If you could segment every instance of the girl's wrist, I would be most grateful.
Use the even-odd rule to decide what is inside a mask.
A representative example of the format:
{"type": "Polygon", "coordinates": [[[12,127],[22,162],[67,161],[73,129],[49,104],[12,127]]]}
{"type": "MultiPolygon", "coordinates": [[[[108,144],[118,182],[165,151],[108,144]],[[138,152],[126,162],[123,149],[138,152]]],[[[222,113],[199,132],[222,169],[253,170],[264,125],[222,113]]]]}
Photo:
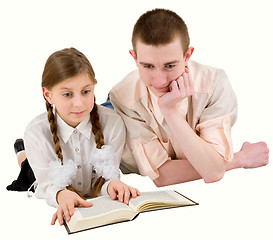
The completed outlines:
{"type": "Polygon", "coordinates": [[[62,189],[58,191],[56,195],[56,201],[59,205],[59,201],[60,193],[64,191],[69,191],[66,189],[62,189]]]}

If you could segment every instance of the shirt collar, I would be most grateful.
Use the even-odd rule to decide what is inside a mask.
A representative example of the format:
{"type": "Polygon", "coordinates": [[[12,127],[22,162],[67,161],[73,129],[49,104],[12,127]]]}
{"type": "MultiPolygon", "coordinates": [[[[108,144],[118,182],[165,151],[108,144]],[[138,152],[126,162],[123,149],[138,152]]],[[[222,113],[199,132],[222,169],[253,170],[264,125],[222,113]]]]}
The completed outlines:
{"type": "Polygon", "coordinates": [[[58,133],[65,143],[68,141],[74,131],[77,130],[87,138],[90,139],[91,135],[91,127],[90,118],[89,114],[76,128],[74,128],[65,123],[61,117],[56,113],[57,119],[58,133]]]}

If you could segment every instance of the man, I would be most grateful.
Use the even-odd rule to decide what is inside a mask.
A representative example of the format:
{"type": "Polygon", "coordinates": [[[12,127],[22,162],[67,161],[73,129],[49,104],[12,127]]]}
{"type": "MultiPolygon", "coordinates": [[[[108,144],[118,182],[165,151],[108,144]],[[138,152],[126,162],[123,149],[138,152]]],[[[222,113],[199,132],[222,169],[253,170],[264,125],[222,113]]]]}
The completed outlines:
{"type": "Polygon", "coordinates": [[[133,50],[129,50],[139,69],[129,74],[110,91],[110,99],[115,109],[122,117],[127,129],[126,150],[123,156],[121,167],[123,173],[136,172],[151,178],[157,186],[162,186],[200,179],[202,178],[207,183],[218,181],[223,177],[226,171],[236,168],[253,168],[263,166],[268,163],[269,153],[266,143],[262,142],[253,144],[245,142],[238,153],[233,154],[231,135],[231,127],[235,123],[237,115],[237,105],[236,98],[227,76],[223,70],[218,69],[190,61],[194,48],[189,46],[190,41],[186,24],[176,13],[163,9],[155,9],[144,14],[140,17],[134,27],[132,38],[133,50]]]}

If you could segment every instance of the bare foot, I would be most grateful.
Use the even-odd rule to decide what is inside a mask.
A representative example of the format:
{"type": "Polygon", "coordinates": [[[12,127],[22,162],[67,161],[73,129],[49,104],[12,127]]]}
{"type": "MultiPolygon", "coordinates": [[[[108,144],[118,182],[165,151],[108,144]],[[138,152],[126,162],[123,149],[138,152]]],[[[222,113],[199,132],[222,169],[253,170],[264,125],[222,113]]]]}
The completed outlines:
{"type": "Polygon", "coordinates": [[[269,150],[266,143],[265,142],[261,142],[255,143],[244,142],[241,149],[238,153],[235,154],[235,157],[239,167],[246,168],[256,168],[264,166],[268,164],[269,160],[269,150]]]}

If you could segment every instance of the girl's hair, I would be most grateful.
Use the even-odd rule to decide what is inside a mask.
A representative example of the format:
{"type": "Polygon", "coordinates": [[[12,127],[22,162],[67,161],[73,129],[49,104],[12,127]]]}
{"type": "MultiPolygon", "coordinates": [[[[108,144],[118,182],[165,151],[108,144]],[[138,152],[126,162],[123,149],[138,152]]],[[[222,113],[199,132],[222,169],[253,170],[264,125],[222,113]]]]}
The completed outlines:
{"type": "Polygon", "coordinates": [[[135,54],[137,54],[136,44],[137,40],[139,40],[146,44],[156,46],[163,44],[168,44],[177,36],[180,38],[182,45],[184,56],[187,51],[189,47],[190,40],[187,27],[183,19],[174,12],[164,9],[153,9],[155,10],[148,11],[142,15],[140,17],[137,21],[134,27],[132,37],[132,43],[135,54]]]}
{"type": "MultiPolygon", "coordinates": [[[[46,62],[43,73],[42,78],[42,86],[50,90],[57,84],[69,78],[77,75],[83,73],[87,73],[89,76],[93,84],[96,84],[97,82],[94,71],[89,61],[83,53],[74,48],[68,48],[54,52],[46,62]]],[[[48,120],[50,124],[50,129],[53,136],[53,141],[55,145],[55,152],[63,165],[63,156],[62,151],[57,133],[57,126],[56,121],[51,104],[46,100],[46,107],[48,114],[48,120]]],[[[92,131],[95,136],[96,147],[100,149],[104,144],[104,138],[99,120],[98,108],[94,100],[94,106],[90,114],[90,119],[92,126],[92,131]]],[[[96,196],[98,195],[105,180],[104,178],[100,177],[95,184],[92,190],[92,196],[96,196]]],[[[80,196],[80,191],[69,185],[68,189],[77,192],[80,196]]]]}

